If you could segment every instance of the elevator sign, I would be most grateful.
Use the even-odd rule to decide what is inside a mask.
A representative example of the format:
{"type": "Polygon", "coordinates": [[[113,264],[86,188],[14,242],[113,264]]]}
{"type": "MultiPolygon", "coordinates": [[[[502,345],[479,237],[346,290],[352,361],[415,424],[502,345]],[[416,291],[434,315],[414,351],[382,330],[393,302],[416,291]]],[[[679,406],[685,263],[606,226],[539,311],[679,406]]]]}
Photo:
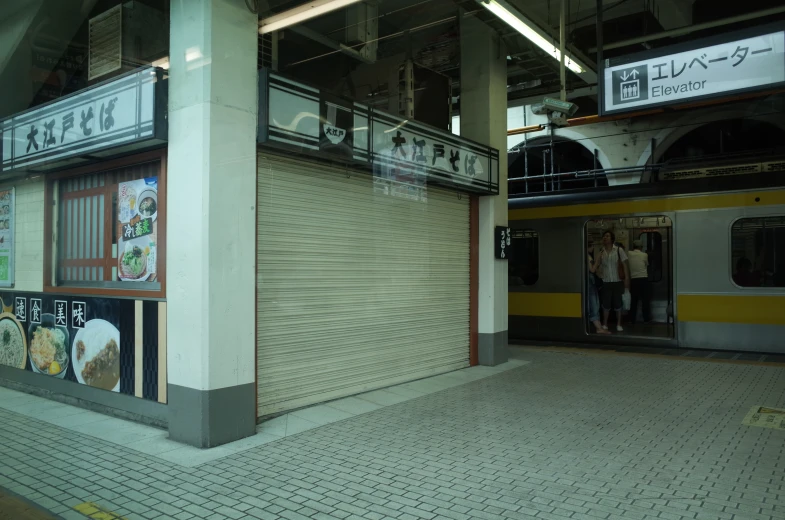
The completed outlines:
{"type": "Polygon", "coordinates": [[[606,61],[603,73],[603,114],[637,111],[664,106],[672,106],[745,92],[770,89],[785,85],[785,29],[741,38],[736,35],[727,35],[718,43],[717,38],[693,42],[692,47],[684,50],[684,46],[662,48],[657,50],[606,61]]]}

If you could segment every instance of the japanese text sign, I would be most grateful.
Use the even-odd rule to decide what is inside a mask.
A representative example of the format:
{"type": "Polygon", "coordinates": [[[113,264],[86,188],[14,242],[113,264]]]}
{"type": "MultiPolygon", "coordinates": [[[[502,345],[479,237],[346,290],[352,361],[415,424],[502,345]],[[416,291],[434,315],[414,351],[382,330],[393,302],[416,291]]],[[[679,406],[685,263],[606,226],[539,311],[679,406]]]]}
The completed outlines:
{"type": "Polygon", "coordinates": [[[699,99],[764,88],[771,88],[785,82],[785,30],[710,45],[706,45],[681,52],[668,53],[668,48],[656,51],[657,56],[652,57],[650,52],[614,60],[603,70],[603,113],[617,113],[664,105],[674,105],[699,99]]]}
{"type": "Polygon", "coordinates": [[[161,118],[162,114],[156,114],[156,68],[145,68],[136,72],[82,91],[22,113],[0,122],[2,157],[2,171],[25,168],[58,162],[70,158],[153,138],[162,132],[156,128],[156,117],[161,118]]]}
{"type": "Polygon", "coordinates": [[[495,258],[503,260],[508,260],[509,256],[511,241],[511,233],[510,228],[501,226],[495,226],[495,258]]]}
{"type": "Polygon", "coordinates": [[[425,173],[429,181],[437,181],[459,187],[492,191],[492,173],[495,161],[491,150],[447,133],[437,133],[428,127],[412,122],[402,123],[387,115],[374,111],[372,115],[372,159],[374,164],[389,165],[402,172],[425,173]]]}
{"type": "Polygon", "coordinates": [[[390,183],[416,193],[409,198],[423,200],[425,184],[435,183],[465,191],[483,194],[496,194],[499,190],[499,154],[497,150],[454,135],[445,129],[436,128],[377,110],[353,101],[322,92],[318,89],[262,69],[260,73],[258,142],[263,145],[288,149],[320,158],[354,163],[360,168],[373,170],[374,182],[390,183]]]}

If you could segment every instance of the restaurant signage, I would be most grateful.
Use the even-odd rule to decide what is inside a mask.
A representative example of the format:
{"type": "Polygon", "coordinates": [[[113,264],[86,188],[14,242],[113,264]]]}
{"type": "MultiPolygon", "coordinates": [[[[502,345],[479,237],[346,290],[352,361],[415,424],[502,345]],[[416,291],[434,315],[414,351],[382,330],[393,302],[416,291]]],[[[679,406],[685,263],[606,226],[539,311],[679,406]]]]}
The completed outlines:
{"type": "Polygon", "coordinates": [[[757,29],[752,33],[748,31],[727,34],[686,44],[658,49],[605,61],[601,76],[603,80],[602,113],[609,114],[627,112],[662,106],[670,106],[739,93],[772,88],[785,85],[785,30],[770,27],[757,29]]]}
{"type": "MultiPolygon", "coordinates": [[[[260,144],[292,150],[331,160],[344,160],[372,170],[377,181],[397,183],[400,179],[407,179],[407,188],[433,183],[449,186],[460,190],[484,194],[497,194],[499,173],[498,150],[456,136],[447,131],[405,119],[347,100],[342,100],[309,86],[263,69],[260,73],[260,94],[258,140],[260,144]]],[[[417,198],[424,196],[418,192],[417,198]]]]}
{"type": "Polygon", "coordinates": [[[0,122],[0,148],[2,159],[0,171],[23,170],[43,170],[113,154],[166,140],[166,91],[160,68],[146,67],[21,113],[0,122]]]}

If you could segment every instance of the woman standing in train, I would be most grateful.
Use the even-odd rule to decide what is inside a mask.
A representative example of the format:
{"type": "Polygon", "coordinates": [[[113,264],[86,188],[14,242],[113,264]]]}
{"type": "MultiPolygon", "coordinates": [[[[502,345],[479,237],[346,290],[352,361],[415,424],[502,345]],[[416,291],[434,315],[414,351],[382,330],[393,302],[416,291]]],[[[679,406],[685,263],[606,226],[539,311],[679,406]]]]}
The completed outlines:
{"type": "Polygon", "coordinates": [[[612,231],[606,231],[602,238],[602,247],[599,257],[600,271],[599,275],[603,281],[601,302],[603,310],[603,329],[607,331],[610,309],[616,310],[617,320],[617,332],[623,332],[622,323],[622,298],[625,288],[629,289],[629,275],[628,258],[624,250],[614,245],[616,238],[612,231]]]}

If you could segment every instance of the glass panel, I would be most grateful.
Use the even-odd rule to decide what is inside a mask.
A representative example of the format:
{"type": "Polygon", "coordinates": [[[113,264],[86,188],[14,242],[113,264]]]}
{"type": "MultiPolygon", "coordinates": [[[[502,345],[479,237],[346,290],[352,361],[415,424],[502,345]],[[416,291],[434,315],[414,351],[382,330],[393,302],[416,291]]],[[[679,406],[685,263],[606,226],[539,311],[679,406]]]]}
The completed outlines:
{"type": "Polygon", "coordinates": [[[785,287],[785,216],[774,216],[740,219],[733,224],[731,231],[731,269],[733,282],[736,286],[744,288],[757,287],[785,287]]]}
{"type": "Polygon", "coordinates": [[[117,266],[113,265],[111,270],[112,274],[112,280],[117,280],[117,266]]]}
{"type": "Polygon", "coordinates": [[[102,218],[98,210],[98,196],[92,196],[92,223],[91,221],[92,230],[91,237],[92,235],[91,251],[92,249],[92,258],[99,258],[98,249],[98,222],[99,218],[102,218]]]}
{"type": "Polygon", "coordinates": [[[70,259],[72,251],[70,238],[68,235],[68,231],[70,228],[70,224],[72,217],[72,201],[70,200],[64,202],[63,206],[65,215],[61,222],[60,239],[61,244],[64,244],[62,255],[65,259],[70,259]]]}
{"type": "Polygon", "coordinates": [[[85,198],[85,258],[92,258],[91,237],[92,224],[91,203],[92,197],[85,198]]]}
{"type": "Polygon", "coordinates": [[[92,280],[98,280],[97,275],[97,269],[96,267],[92,267],[92,280]]]}
{"type": "Polygon", "coordinates": [[[70,237],[69,237],[71,252],[70,258],[74,259],[77,258],[77,213],[78,205],[76,200],[72,198],[71,203],[71,212],[70,233],[70,237]]]}
{"type": "Polygon", "coordinates": [[[104,269],[103,267],[99,267],[98,270],[98,280],[103,280],[104,278],[104,269]]]}
{"type": "Polygon", "coordinates": [[[85,258],[85,206],[84,208],[85,199],[81,197],[78,201],[79,205],[78,216],[78,258],[82,259],[85,258]]]}
{"type": "Polygon", "coordinates": [[[511,236],[510,255],[508,261],[508,269],[509,273],[508,282],[509,286],[530,286],[536,284],[539,278],[539,240],[538,233],[533,230],[513,230],[511,236]]]}
{"type": "Polygon", "coordinates": [[[104,215],[104,197],[102,194],[99,198],[99,213],[98,224],[99,228],[98,239],[99,239],[98,244],[99,258],[104,258],[104,224],[105,220],[104,215]]]}

